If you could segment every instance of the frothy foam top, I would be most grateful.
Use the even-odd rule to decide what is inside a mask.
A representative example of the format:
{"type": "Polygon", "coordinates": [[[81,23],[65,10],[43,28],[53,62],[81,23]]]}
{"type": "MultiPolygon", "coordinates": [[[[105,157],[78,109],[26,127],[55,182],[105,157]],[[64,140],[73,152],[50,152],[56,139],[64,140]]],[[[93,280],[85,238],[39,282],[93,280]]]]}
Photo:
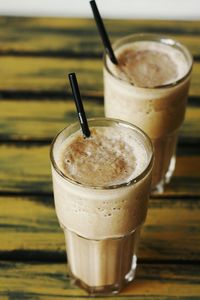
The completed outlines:
{"type": "Polygon", "coordinates": [[[110,127],[90,127],[91,133],[90,138],[84,139],[82,135],[79,131],[74,134],[63,143],[59,151],[59,155],[58,166],[67,177],[80,183],[91,186],[106,187],[127,182],[136,177],[143,172],[147,165],[149,159],[145,147],[142,143],[141,138],[134,132],[128,128],[110,127]]]}
{"type": "Polygon", "coordinates": [[[165,85],[175,82],[185,76],[188,70],[188,64],[185,57],[182,52],[168,45],[157,42],[151,42],[141,41],[139,42],[129,43],[122,46],[118,48],[115,52],[118,61],[118,65],[116,66],[109,61],[108,62],[108,67],[112,73],[121,79],[130,82],[138,87],[153,87],[165,85]]]}

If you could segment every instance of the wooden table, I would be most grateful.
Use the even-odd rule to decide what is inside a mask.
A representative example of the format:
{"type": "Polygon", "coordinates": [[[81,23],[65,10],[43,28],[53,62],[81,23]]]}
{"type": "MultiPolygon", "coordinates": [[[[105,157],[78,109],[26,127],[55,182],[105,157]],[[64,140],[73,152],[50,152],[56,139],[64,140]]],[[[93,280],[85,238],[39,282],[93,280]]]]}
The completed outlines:
{"type": "MultiPolygon", "coordinates": [[[[0,136],[1,140],[0,149],[0,299],[18,300],[25,299],[84,299],[89,297],[85,292],[71,284],[68,275],[63,234],[58,224],[54,209],[49,157],[49,145],[54,135],[66,125],[76,120],[76,115],[67,78],[67,72],[76,72],[78,77],[88,116],[103,116],[102,48],[93,19],[78,19],[22,18],[0,17],[0,136]]],[[[180,131],[177,164],[174,176],[163,195],[153,194],[150,201],[149,213],[143,233],[139,251],[139,262],[136,280],[123,290],[121,294],[111,298],[147,300],[160,299],[200,299],[199,269],[200,193],[200,22],[156,21],[113,21],[107,20],[106,25],[112,40],[135,32],[147,32],[167,34],[185,44],[191,51],[195,59],[186,119],[180,131]]]]}

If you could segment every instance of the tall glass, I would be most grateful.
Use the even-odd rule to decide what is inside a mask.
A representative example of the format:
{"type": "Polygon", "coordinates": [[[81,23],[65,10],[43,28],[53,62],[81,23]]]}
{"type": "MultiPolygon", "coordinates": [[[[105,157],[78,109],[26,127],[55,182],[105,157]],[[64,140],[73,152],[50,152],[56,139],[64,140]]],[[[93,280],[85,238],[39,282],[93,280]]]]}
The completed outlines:
{"type": "Polygon", "coordinates": [[[58,152],[63,143],[72,135],[79,130],[79,123],[74,124],[64,129],[57,135],[52,144],[51,151],[51,157],[53,184],[56,211],[60,225],[63,230],[65,235],[67,252],[71,275],[75,283],[85,289],[91,294],[95,295],[99,294],[116,293],[122,290],[123,286],[134,279],[137,259],[137,249],[141,227],[145,220],[147,212],[148,198],[150,189],[153,158],[152,145],[150,140],[145,133],[138,128],[128,123],[119,120],[100,118],[102,119],[90,119],[88,123],[90,127],[113,127],[117,129],[122,127],[126,130],[131,130],[140,141],[145,148],[147,155],[147,162],[144,169],[141,174],[127,182],[115,185],[102,187],[98,187],[81,184],[69,178],[59,169],[58,164],[59,157],[58,152]]]}
{"type": "Polygon", "coordinates": [[[188,50],[181,44],[169,38],[157,35],[147,34],[137,34],[125,37],[115,42],[112,49],[116,52],[125,45],[132,45],[137,42],[146,42],[147,47],[149,42],[156,42],[156,43],[169,46],[171,50],[175,49],[179,51],[184,55],[187,66],[186,74],[176,81],[169,84],[152,87],[137,87],[130,82],[118,76],[113,70],[113,65],[110,60],[107,54],[104,59],[104,85],[105,107],[105,113],[106,117],[118,118],[132,123],[139,127],[146,132],[153,142],[155,153],[155,161],[153,170],[152,189],[162,192],[164,183],[169,182],[175,167],[175,153],[177,141],[178,131],[184,119],[191,74],[192,66],[192,58],[188,50]]]}

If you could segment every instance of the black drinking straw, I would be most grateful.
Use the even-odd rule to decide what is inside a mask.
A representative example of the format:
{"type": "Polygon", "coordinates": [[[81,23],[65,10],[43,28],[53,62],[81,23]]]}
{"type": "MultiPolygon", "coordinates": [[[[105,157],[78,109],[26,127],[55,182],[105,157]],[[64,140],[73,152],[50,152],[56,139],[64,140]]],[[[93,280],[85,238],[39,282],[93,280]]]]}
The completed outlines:
{"type": "Polygon", "coordinates": [[[80,94],[79,88],[77,80],[76,75],[75,73],[69,73],[68,75],[72,91],[76,106],[77,112],[81,127],[84,137],[88,138],[90,135],[90,131],[89,129],[87,120],[83,105],[82,100],[80,94]]]}
{"type": "Polygon", "coordinates": [[[113,50],[108,36],[104,25],[98,9],[96,4],[95,0],[91,0],[93,1],[90,1],[90,4],[93,12],[94,18],[96,22],[97,28],[98,26],[99,33],[101,37],[102,41],[103,42],[106,53],[109,55],[110,59],[113,63],[117,65],[118,63],[117,59],[116,58],[113,50]]]}

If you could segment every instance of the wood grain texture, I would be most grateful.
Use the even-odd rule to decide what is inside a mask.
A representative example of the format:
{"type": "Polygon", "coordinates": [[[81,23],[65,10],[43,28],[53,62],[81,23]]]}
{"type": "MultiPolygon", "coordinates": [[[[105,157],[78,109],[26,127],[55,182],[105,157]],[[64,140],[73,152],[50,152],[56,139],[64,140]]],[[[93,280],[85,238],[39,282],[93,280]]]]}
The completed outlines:
{"type": "MultiPolygon", "coordinates": [[[[45,145],[31,145],[27,144],[23,145],[6,144],[0,145],[0,192],[29,193],[50,193],[52,190],[49,153],[50,147],[45,145]]],[[[183,149],[177,157],[177,162],[175,172],[170,184],[166,186],[166,189],[163,196],[198,196],[200,193],[200,187],[199,183],[200,177],[200,157],[198,154],[198,148],[193,147],[188,149],[183,149]]]]}
{"type": "MultiPolygon", "coordinates": [[[[96,56],[101,57],[103,50],[97,31],[95,23],[92,19],[42,18],[28,18],[0,17],[0,26],[2,29],[0,33],[0,53],[23,53],[27,55],[29,53],[36,54],[43,53],[47,55],[61,55],[65,56],[69,55],[76,56],[96,56]]],[[[105,20],[105,24],[110,36],[113,41],[126,35],[131,34],[145,32],[165,34],[185,44],[196,58],[200,56],[200,27],[199,22],[166,21],[144,20],[105,20]]]]}
{"type": "MultiPolygon", "coordinates": [[[[77,73],[79,84],[82,95],[93,96],[99,96],[103,97],[103,77],[102,73],[103,63],[101,59],[80,59],[58,58],[36,57],[26,57],[4,56],[0,56],[1,79],[0,84],[0,95],[2,91],[8,91],[16,92],[25,91],[30,93],[33,92],[54,92],[66,94],[66,92],[71,94],[71,90],[69,87],[68,81],[66,77],[68,73],[72,72],[72,71],[77,73]]],[[[196,62],[193,69],[191,83],[190,96],[197,97],[200,95],[200,63],[196,62]]]]}
{"type": "MultiPolygon", "coordinates": [[[[52,102],[47,99],[23,100],[20,99],[16,100],[12,100],[6,101],[0,100],[0,137],[4,140],[37,140],[45,141],[46,140],[52,140],[55,135],[63,128],[68,125],[77,121],[77,115],[75,105],[73,99],[67,100],[54,99],[52,102]]],[[[101,102],[93,101],[87,101],[87,99],[83,99],[86,113],[88,118],[95,117],[99,117],[103,116],[103,98],[101,102]]],[[[194,121],[196,113],[196,109],[193,113],[192,111],[188,120],[189,127],[196,123],[194,121]]]]}
{"type": "MultiPolygon", "coordinates": [[[[84,299],[88,296],[85,292],[72,284],[69,279],[67,266],[64,264],[31,264],[0,262],[0,296],[2,300],[26,299],[33,300],[46,300],[52,299],[56,300],[65,299],[84,299]],[[6,277],[4,276],[6,272],[6,277]]],[[[199,277],[200,274],[198,266],[189,265],[185,266],[175,265],[139,264],[137,270],[136,279],[131,283],[118,295],[107,297],[98,297],[98,299],[117,299],[126,300],[131,299],[140,300],[144,299],[151,300],[173,300],[177,299],[184,300],[197,300],[200,292],[199,277]]],[[[91,297],[89,299],[95,299],[97,298],[91,297]]]]}
{"type": "MultiPolygon", "coordinates": [[[[74,101],[70,99],[66,100],[56,99],[50,101],[47,99],[28,99],[26,100],[19,99],[15,100],[0,100],[0,138],[5,141],[19,140],[22,141],[51,141],[58,131],[59,131],[70,123],[76,122],[77,118],[74,101]]],[[[192,106],[189,101],[186,113],[185,121],[180,131],[180,142],[189,143],[200,143],[200,106],[192,106]]],[[[84,104],[87,115],[88,118],[95,117],[100,117],[104,115],[103,100],[95,101],[84,98],[84,104]]]]}
{"type": "MultiPolygon", "coordinates": [[[[20,260],[27,259],[41,260],[40,255],[44,251],[43,258],[46,254],[46,259],[53,261],[65,260],[65,253],[64,236],[62,231],[59,227],[54,207],[53,197],[31,196],[20,196],[16,197],[12,196],[0,196],[0,209],[1,213],[0,224],[0,259],[5,258],[10,258],[15,259],[21,250],[23,254],[20,260]]],[[[150,199],[148,215],[141,237],[141,241],[139,251],[139,259],[146,260],[153,262],[159,261],[193,261],[199,259],[200,244],[199,240],[200,228],[200,199],[192,199],[188,200],[180,199],[150,199]]]]}
{"type": "Polygon", "coordinates": [[[25,57],[6,56],[0,58],[1,73],[0,90],[7,91],[29,91],[30,94],[33,91],[41,91],[62,92],[64,95],[67,92],[71,94],[71,90],[68,81],[67,74],[71,72],[76,72],[82,94],[93,95],[103,95],[102,66],[102,61],[95,59],[94,60],[88,59],[67,59],[61,58],[31,57],[33,58],[25,57]]]}

